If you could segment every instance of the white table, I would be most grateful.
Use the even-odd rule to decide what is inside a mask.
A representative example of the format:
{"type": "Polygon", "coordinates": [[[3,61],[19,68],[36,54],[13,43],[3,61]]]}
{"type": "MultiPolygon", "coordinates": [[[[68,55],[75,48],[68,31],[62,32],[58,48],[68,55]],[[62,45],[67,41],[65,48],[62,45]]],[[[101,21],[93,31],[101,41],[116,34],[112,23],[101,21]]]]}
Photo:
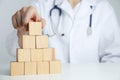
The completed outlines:
{"type": "Polygon", "coordinates": [[[9,67],[10,69],[9,64],[0,64],[0,80],[120,80],[120,64],[63,64],[62,67],[62,71],[63,71],[61,75],[60,74],[52,75],[39,75],[23,76],[17,76],[13,77],[9,76],[9,71],[10,73],[9,67]]]}

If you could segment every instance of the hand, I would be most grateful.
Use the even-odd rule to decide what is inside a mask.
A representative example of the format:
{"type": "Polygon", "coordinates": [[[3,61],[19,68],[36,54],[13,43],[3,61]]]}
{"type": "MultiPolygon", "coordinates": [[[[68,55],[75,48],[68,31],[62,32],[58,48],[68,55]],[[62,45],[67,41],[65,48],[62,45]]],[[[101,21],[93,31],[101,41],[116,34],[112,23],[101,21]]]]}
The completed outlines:
{"type": "Polygon", "coordinates": [[[45,20],[39,16],[39,15],[36,8],[32,6],[28,6],[30,7],[24,7],[20,10],[17,11],[12,17],[12,23],[15,29],[17,29],[18,41],[19,46],[22,47],[22,36],[26,34],[28,34],[28,23],[31,22],[42,22],[42,29],[45,25],[45,20]]]}

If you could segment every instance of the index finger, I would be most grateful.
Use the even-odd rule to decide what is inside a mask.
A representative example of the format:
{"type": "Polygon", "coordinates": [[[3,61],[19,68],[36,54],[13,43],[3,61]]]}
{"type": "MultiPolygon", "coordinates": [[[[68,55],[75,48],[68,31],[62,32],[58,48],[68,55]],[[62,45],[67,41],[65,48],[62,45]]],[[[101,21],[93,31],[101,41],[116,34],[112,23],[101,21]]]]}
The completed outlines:
{"type": "Polygon", "coordinates": [[[24,25],[26,25],[32,20],[36,21],[41,19],[40,18],[37,12],[36,8],[35,8],[31,6],[29,7],[28,8],[28,9],[24,15],[23,21],[22,19],[24,25]]]}

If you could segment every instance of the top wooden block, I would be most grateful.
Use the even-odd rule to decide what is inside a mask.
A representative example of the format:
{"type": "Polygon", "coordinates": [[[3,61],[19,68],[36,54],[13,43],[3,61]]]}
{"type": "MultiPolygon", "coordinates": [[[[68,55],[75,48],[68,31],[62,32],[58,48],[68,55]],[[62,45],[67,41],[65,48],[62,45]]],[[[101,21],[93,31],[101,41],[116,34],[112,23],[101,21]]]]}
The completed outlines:
{"type": "Polygon", "coordinates": [[[30,22],[29,25],[29,35],[42,35],[42,23],[40,22],[30,22]]]}

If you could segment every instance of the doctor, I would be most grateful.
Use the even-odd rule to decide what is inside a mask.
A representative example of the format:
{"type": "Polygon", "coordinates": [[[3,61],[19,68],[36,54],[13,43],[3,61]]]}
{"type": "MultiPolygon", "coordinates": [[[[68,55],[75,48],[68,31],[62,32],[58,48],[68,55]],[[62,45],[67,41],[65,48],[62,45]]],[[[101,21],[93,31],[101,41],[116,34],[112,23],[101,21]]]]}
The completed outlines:
{"type": "Polygon", "coordinates": [[[43,34],[48,35],[49,37],[49,47],[54,47],[56,50],[56,58],[61,60],[62,62],[69,63],[104,63],[108,62],[112,63],[116,62],[120,62],[120,28],[117,22],[115,14],[113,9],[109,3],[105,0],[38,0],[40,1],[33,2],[32,6],[26,7],[24,7],[20,10],[15,13],[12,17],[12,22],[15,29],[17,29],[18,42],[20,47],[22,46],[21,41],[22,37],[20,37],[24,34],[28,34],[28,30],[27,26],[30,21],[41,21],[43,24],[43,34]]]}

